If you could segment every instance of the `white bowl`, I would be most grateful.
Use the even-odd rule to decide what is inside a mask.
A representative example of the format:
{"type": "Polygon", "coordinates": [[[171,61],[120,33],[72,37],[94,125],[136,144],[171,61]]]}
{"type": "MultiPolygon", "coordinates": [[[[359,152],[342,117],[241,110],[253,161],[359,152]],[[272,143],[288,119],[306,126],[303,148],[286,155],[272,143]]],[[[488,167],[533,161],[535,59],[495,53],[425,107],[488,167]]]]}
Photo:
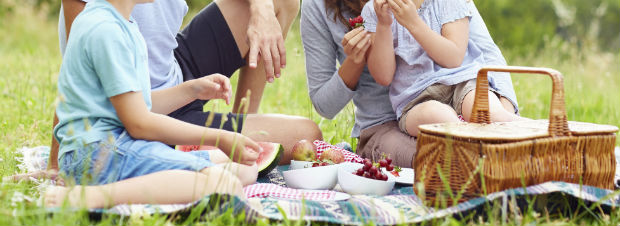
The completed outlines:
{"type": "Polygon", "coordinates": [[[291,188],[302,189],[323,190],[330,189],[334,188],[338,181],[338,165],[330,165],[328,166],[314,167],[291,170],[285,171],[282,173],[287,186],[291,188]]]}
{"type": "Polygon", "coordinates": [[[354,174],[352,173],[363,166],[362,164],[348,164],[340,167],[338,171],[338,182],[343,191],[350,194],[355,195],[375,195],[382,196],[388,194],[393,188],[395,184],[394,178],[389,175],[387,181],[376,180],[363,177],[354,174]]]}
{"type": "Polygon", "coordinates": [[[307,168],[311,168],[312,166],[312,162],[308,161],[301,161],[291,160],[290,169],[293,170],[307,168]]]}

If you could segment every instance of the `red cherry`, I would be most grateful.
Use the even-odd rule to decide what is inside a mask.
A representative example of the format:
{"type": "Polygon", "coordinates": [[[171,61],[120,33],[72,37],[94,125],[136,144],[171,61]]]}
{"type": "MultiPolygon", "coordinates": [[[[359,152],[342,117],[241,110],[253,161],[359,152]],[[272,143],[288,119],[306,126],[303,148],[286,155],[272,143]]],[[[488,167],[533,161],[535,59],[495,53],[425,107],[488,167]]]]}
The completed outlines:
{"type": "Polygon", "coordinates": [[[388,165],[392,163],[392,159],[390,157],[386,157],[385,160],[386,160],[388,165]]]}
{"type": "Polygon", "coordinates": [[[318,167],[319,165],[319,163],[316,163],[316,162],[312,164],[312,167],[318,167]]]}
{"type": "Polygon", "coordinates": [[[394,166],[391,164],[389,164],[386,168],[387,171],[391,171],[394,170],[394,166]]]}
{"type": "Polygon", "coordinates": [[[375,175],[378,171],[376,167],[374,166],[373,166],[368,170],[371,175],[375,175]]]}
{"type": "Polygon", "coordinates": [[[364,171],[368,171],[372,166],[372,163],[370,162],[365,162],[363,167],[364,171]]]}
{"type": "Polygon", "coordinates": [[[375,172],[375,176],[377,179],[381,178],[382,172],[379,170],[377,170],[376,174],[375,172]]]}
{"type": "Polygon", "coordinates": [[[384,159],[380,160],[379,163],[380,167],[386,167],[388,164],[386,160],[384,159]]]}
{"type": "Polygon", "coordinates": [[[386,181],[388,180],[388,176],[385,174],[383,174],[382,178],[385,182],[386,181]]]}
{"type": "Polygon", "coordinates": [[[366,172],[362,175],[367,178],[371,178],[371,174],[368,172],[366,172]]]}
{"type": "Polygon", "coordinates": [[[359,176],[363,176],[364,172],[365,171],[361,168],[359,169],[354,173],[359,176]]]}
{"type": "Polygon", "coordinates": [[[330,164],[327,162],[324,162],[320,163],[320,166],[327,166],[330,164]]]}

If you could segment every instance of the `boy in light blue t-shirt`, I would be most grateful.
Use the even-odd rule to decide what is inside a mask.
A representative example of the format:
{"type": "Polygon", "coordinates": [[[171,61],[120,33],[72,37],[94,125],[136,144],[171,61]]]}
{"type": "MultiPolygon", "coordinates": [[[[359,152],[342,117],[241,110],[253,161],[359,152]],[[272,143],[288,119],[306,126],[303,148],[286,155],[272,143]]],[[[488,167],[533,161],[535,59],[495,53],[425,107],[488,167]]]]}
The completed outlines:
{"type": "Polygon", "coordinates": [[[234,194],[243,197],[242,184],[254,183],[257,172],[255,161],[261,148],[252,140],[240,134],[188,124],[164,115],[195,99],[228,99],[231,90],[228,78],[220,75],[211,75],[209,80],[199,80],[210,83],[211,90],[198,92],[185,85],[159,92],[154,92],[151,97],[146,46],[136,24],[130,16],[133,6],[149,0],[98,0],[88,4],[74,22],[58,80],[59,104],[56,111],[59,121],[53,132],[60,144],[59,160],[60,172],[79,184],[91,185],[77,188],[53,187],[46,192],[46,202],[47,206],[60,206],[66,198],[71,206],[84,205],[88,208],[97,208],[125,203],[187,203],[214,192],[234,194]],[[215,152],[200,151],[188,153],[177,151],[165,144],[203,144],[215,146],[219,144],[220,149],[241,164],[231,163],[226,165],[231,171],[213,165],[231,160],[215,152]]]}

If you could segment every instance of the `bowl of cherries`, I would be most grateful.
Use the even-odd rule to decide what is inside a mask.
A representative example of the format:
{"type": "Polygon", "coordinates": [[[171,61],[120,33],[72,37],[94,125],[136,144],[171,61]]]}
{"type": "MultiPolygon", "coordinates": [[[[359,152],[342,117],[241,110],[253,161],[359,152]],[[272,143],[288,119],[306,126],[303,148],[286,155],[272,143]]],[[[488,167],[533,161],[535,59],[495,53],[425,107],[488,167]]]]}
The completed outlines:
{"type": "Polygon", "coordinates": [[[335,164],[330,161],[324,161],[319,160],[312,162],[297,161],[298,166],[293,167],[293,163],[291,165],[293,169],[281,172],[287,186],[291,188],[302,189],[317,189],[321,190],[328,189],[333,189],[337,183],[337,175],[339,164],[335,164]]]}
{"type": "Polygon", "coordinates": [[[362,164],[348,164],[340,167],[338,173],[338,181],[342,190],[347,193],[355,195],[359,194],[372,195],[380,195],[380,196],[388,194],[393,188],[395,183],[393,177],[389,176],[380,169],[392,164],[385,164],[382,161],[387,159],[380,160],[381,163],[374,163],[369,159],[365,159],[362,164]]]}

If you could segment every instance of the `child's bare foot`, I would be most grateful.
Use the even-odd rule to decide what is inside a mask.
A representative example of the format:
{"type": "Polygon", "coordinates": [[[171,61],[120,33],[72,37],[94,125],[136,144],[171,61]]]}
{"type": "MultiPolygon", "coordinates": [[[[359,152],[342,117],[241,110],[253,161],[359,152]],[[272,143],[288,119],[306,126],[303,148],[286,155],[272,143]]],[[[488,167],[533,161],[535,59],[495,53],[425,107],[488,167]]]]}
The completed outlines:
{"type": "Polygon", "coordinates": [[[104,201],[101,195],[98,195],[98,190],[93,186],[76,186],[72,187],[52,186],[45,192],[45,196],[44,198],[46,207],[61,207],[66,202],[68,207],[87,208],[99,208],[104,207],[104,201]]]}

